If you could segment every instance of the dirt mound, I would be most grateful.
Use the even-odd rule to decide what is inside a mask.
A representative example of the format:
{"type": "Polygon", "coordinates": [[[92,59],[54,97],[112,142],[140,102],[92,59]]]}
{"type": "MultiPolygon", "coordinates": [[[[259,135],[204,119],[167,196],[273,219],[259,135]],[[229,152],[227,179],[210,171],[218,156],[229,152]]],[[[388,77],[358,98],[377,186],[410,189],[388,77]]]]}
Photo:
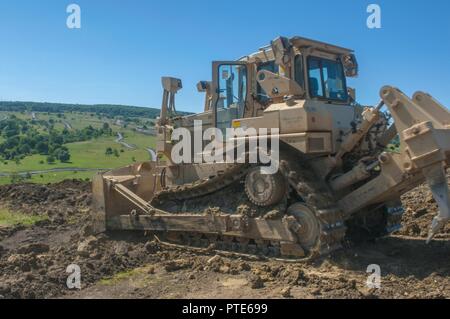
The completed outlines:
{"type": "MultiPolygon", "coordinates": [[[[13,201],[18,204],[27,205],[45,204],[61,200],[73,198],[73,196],[86,194],[89,195],[90,189],[90,183],[77,180],[70,180],[59,183],[46,185],[30,184],[16,184],[0,186],[0,197],[2,201],[13,201]]],[[[72,204],[83,204],[88,205],[91,203],[81,203],[77,197],[77,201],[73,201],[72,204]]]]}
{"type": "Polygon", "coordinates": [[[83,216],[90,209],[92,200],[91,188],[90,183],[77,180],[70,180],[55,184],[44,185],[30,184],[20,184],[0,186],[0,205],[14,211],[34,215],[42,215],[47,217],[52,221],[62,224],[68,219],[76,219],[81,212],[83,216]]]}
{"type": "MultiPolygon", "coordinates": [[[[27,184],[20,184],[0,186],[0,208],[4,208],[10,211],[39,217],[39,221],[35,225],[36,228],[45,227],[54,231],[58,231],[60,227],[76,226],[78,224],[88,224],[88,219],[90,218],[92,197],[90,183],[76,180],[72,180],[54,184],[47,185],[27,184]]],[[[0,240],[13,236],[17,232],[29,230],[20,224],[14,226],[0,228],[0,240]]]]}
{"type": "MultiPolygon", "coordinates": [[[[403,228],[397,233],[401,235],[423,238],[426,238],[433,218],[437,215],[439,210],[428,186],[426,185],[422,185],[401,197],[405,209],[405,213],[402,220],[403,228]]],[[[450,239],[450,224],[447,224],[444,230],[437,234],[435,238],[446,239],[450,239]]],[[[448,179],[450,182],[450,174],[448,174],[448,179]]]]}
{"type": "MultiPolygon", "coordinates": [[[[82,278],[83,288],[101,279],[127,269],[133,268],[152,261],[152,256],[145,248],[145,241],[136,242],[136,236],[134,235],[128,237],[124,236],[104,235],[96,237],[83,237],[76,233],[60,229],[58,233],[48,234],[47,240],[49,244],[37,243],[23,246],[13,245],[11,241],[6,242],[7,247],[2,248],[7,250],[0,259],[0,268],[2,269],[0,277],[0,294],[7,298],[46,298],[57,297],[69,291],[65,285],[69,274],[65,271],[69,265],[75,264],[80,266],[82,278]]],[[[20,240],[17,232],[11,240],[20,240]]]]}

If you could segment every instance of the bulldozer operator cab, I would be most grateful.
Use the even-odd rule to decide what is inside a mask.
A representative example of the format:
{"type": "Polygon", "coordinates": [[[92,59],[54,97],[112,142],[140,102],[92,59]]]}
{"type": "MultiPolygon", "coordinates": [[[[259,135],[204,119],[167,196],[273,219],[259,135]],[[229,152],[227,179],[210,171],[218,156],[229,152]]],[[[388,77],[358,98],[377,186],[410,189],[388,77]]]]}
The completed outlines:
{"type": "Polygon", "coordinates": [[[353,77],[357,75],[358,66],[352,50],[304,38],[296,37],[290,39],[284,38],[278,38],[259,51],[236,61],[217,61],[212,63],[213,75],[211,91],[212,97],[211,110],[213,114],[213,124],[225,133],[226,128],[232,127],[234,121],[244,118],[262,116],[263,112],[273,104],[282,103],[286,97],[293,97],[298,100],[313,100],[331,105],[350,105],[351,97],[348,92],[346,77],[353,77]]]}

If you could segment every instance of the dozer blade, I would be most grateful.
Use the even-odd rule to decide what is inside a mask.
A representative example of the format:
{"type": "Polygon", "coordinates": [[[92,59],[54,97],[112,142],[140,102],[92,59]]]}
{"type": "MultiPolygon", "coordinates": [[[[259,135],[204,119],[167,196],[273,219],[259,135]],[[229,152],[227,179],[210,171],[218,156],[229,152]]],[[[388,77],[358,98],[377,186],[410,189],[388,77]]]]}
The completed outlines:
{"type": "Polygon", "coordinates": [[[110,229],[116,218],[125,212],[131,213],[133,211],[141,213],[151,212],[152,208],[149,204],[154,195],[160,188],[158,167],[155,162],[147,162],[143,163],[139,163],[105,173],[96,175],[93,180],[94,232],[101,232],[110,229]]]}

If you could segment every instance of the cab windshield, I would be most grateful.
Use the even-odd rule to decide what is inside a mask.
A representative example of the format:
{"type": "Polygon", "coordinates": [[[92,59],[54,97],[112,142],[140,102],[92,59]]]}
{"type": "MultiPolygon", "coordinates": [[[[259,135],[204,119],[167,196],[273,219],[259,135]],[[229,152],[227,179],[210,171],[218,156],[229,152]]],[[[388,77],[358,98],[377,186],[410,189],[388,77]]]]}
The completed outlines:
{"type": "Polygon", "coordinates": [[[346,101],[348,100],[348,96],[346,84],[346,80],[343,67],[339,60],[335,61],[316,57],[309,57],[308,62],[309,89],[311,97],[317,97],[331,100],[346,101]]]}

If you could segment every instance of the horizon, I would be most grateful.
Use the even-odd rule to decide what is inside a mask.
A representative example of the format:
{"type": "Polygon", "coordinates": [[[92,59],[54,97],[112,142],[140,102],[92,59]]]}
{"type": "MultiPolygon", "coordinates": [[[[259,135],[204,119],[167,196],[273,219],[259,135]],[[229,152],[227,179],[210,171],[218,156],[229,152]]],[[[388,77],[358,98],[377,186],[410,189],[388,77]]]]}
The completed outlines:
{"type": "MultiPolygon", "coordinates": [[[[0,104],[3,103],[35,103],[44,104],[65,105],[86,106],[108,106],[129,107],[148,108],[161,110],[161,106],[155,106],[157,107],[149,106],[131,105],[127,104],[101,103],[90,104],[78,103],[57,102],[49,101],[25,101],[15,100],[17,101],[11,100],[0,100],[0,104]]],[[[180,112],[184,112],[186,111],[182,111],[180,112]]]]}

